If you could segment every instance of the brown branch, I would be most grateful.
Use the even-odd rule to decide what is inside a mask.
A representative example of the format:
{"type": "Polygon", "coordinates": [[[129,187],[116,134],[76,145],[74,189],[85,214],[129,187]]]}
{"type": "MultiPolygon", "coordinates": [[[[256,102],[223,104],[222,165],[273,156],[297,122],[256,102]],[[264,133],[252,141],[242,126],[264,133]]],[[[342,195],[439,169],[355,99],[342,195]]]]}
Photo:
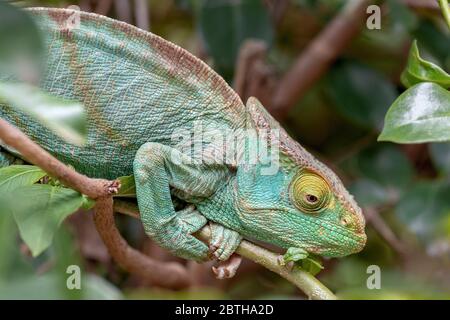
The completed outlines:
{"type": "Polygon", "coordinates": [[[136,0],[134,1],[135,5],[135,18],[136,26],[141,29],[146,30],[150,30],[150,25],[149,6],[146,0],[136,0]]]}
{"type": "Polygon", "coordinates": [[[403,3],[412,9],[416,9],[421,10],[421,9],[428,10],[439,11],[439,5],[437,1],[435,0],[402,0],[403,3]]]}
{"type": "MultiPolygon", "coordinates": [[[[281,266],[278,261],[279,255],[245,240],[243,240],[235,252],[242,256],[253,261],[278,274],[295,285],[307,295],[311,299],[336,299],[333,293],[313,276],[309,273],[297,268],[290,269],[285,266],[281,266]]],[[[124,202],[119,200],[114,203],[114,212],[123,213],[136,218],[139,218],[139,211],[136,205],[132,203],[124,202]]],[[[194,235],[208,244],[210,237],[210,233],[209,226],[206,226],[194,235]]]]}
{"type": "Polygon", "coordinates": [[[343,52],[354,38],[358,35],[366,17],[366,8],[375,1],[365,0],[348,0],[342,10],[308,46],[297,59],[289,72],[282,78],[274,95],[269,110],[276,118],[281,120],[286,117],[289,111],[305,94],[326,72],[329,68],[334,60],[343,52]]]}
{"type": "Polygon", "coordinates": [[[129,23],[133,22],[132,21],[132,15],[129,1],[127,0],[114,0],[114,4],[115,10],[119,20],[129,23]]]}
{"type": "Polygon", "coordinates": [[[180,264],[176,262],[162,262],[151,259],[137,250],[130,247],[120,234],[115,224],[113,209],[113,201],[111,197],[98,198],[95,208],[94,220],[98,231],[104,242],[107,246],[111,255],[119,265],[130,273],[138,275],[155,285],[167,288],[178,289],[186,287],[190,285],[190,280],[187,270],[180,264]]]}
{"type": "Polygon", "coordinates": [[[250,70],[254,61],[262,57],[264,57],[267,49],[267,46],[264,41],[253,39],[247,40],[241,45],[238,56],[235,69],[235,73],[233,81],[233,87],[237,94],[243,99],[245,98],[246,89],[246,85],[248,81],[250,70]]]}
{"type": "Polygon", "coordinates": [[[109,12],[112,6],[112,0],[97,0],[97,2],[94,12],[101,15],[107,15],[109,12]]]}
{"type": "Polygon", "coordinates": [[[408,252],[407,247],[399,240],[395,234],[388,225],[379,214],[377,209],[372,207],[365,207],[363,211],[368,224],[370,223],[373,227],[382,237],[398,254],[402,256],[406,256],[408,252]]]}
{"type": "Polygon", "coordinates": [[[28,138],[25,134],[15,127],[4,120],[0,118],[0,137],[5,143],[15,149],[29,162],[38,166],[50,175],[58,179],[64,184],[88,196],[93,199],[111,194],[114,183],[110,181],[102,179],[92,179],[78,173],[61,162],[56,159],[34,142],[28,138]]]}
{"type": "Polygon", "coordinates": [[[94,218],[97,229],[110,253],[117,263],[129,272],[137,274],[156,284],[170,288],[181,288],[190,285],[190,280],[187,271],[181,264],[173,263],[165,263],[154,260],[130,247],[122,237],[116,227],[114,219],[112,193],[119,186],[113,181],[92,179],[78,173],[55,158],[30,139],[18,129],[4,120],[0,118],[0,138],[3,142],[17,150],[28,161],[40,167],[49,174],[58,178],[66,185],[92,198],[97,199],[94,218]]]}
{"type": "MultiPolygon", "coordinates": [[[[126,270],[143,277],[155,284],[170,288],[182,288],[191,285],[189,274],[185,268],[178,263],[156,261],[134,249],[130,247],[123,238],[115,225],[114,210],[125,213],[134,217],[139,217],[137,206],[131,203],[118,202],[115,207],[109,187],[112,181],[93,179],[81,175],[57,160],[30,139],[18,129],[0,118],[0,137],[5,143],[14,148],[29,161],[39,166],[45,171],[59,178],[69,186],[80,192],[87,190],[96,200],[94,219],[97,229],[101,237],[115,261],[126,270]],[[85,184],[80,185],[81,181],[85,184]]],[[[312,299],[336,299],[332,292],[310,274],[298,268],[290,269],[278,263],[278,255],[247,241],[242,241],[236,252],[241,255],[260,264],[290,281],[308,295],[312,299]]],[[[209,243],[210,233],[209,227],[205,227],[195,235],[204,241],[209,243]]]]}

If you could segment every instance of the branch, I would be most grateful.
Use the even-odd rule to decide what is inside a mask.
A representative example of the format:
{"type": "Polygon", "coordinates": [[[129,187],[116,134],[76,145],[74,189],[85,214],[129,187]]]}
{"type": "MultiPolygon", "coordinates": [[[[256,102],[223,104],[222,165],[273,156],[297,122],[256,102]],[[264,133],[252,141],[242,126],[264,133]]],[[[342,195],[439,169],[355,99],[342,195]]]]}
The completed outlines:
{"type": "Polygon", "coordinates": [[[449,5],[448,0],[439,0],[439,5],[441,9],[443,16],[449,28],[450,28],[450,9],[449,5]]]}
{"type": "Polygon", "coordinates": [[[17,128],[0,118],[0,138],[3,142],[17,150],[28,161],[40,167],[49,174],[58,178],[66,185],[96,200],[94,220],[98,231],[112,256],[118,264],[131,273],[137,274],[156,284],[171,288],[181,288],[190,285],[190,279],[186,269],[181,264],[160,262],[152,259],[129,246],[120,234],[115,225],[111,195],[119,186],[117,182],[99,179],[92,179],[78,173],[55,158],[31,140],[17,128]]]}
{"type": "Polygon", "coordinates": [[[326,72],[329,68],[334,60],[343,52],[350,43],[359,33],[366,16],[366,8],[374,1],[364,0],[349,0],[341,11],[309,45],[301,54],[297,59],[290,71],[282,78],[274,95],[270,107],[270,113],[280,120],[286,117],[289,111],[295,104],[326,72]]]}
{"type": "Polygon", "coordinates": [[[407,255],[409,251],[407,247],[400,241],[392,230],[379,214],[377,209],[373,207],[365,207],[363,210],[366,220],[368,224],[370,223],[373,227],[383,238],[397,253],[403,257],[407,255]]]}
{"type": "Polygon", "coordinates": [[[150,25],[149,6],[146,0],[135,0],[135,16],[136,26],[139,28],[147,31],[150,30],[150,25]]]}
{"type": "MultiPolygon", "coordinates": [[[[332,300],[336,299],[335,295],[317,279],[309,273],[297,268],[290,269],[278,263],[278,255],[254,244],[248,241],[243,240],[237,249],[236,252],[242,256],[253,261],[278,274],[295,285],[306,294],[309,298],[318,300],[321,299],[332,300]]],[[[116,200],[114,206],[114,211],[128,215],[135,218],[139,219],[139,212],[138,208],[135,204],[118,200],[116,200]]],[[[209,242],[210,236],[210,231],[208,226],[204,226],[195,236],[202,240],[202,241],[209,242]]]]}
{"type": "Polygon", "coordinates": [[[155,285],[167,288],[180,289],[190,285],[189,275],[186,269],[180,264],[176,262],[163,262],[154,260],[135,249],[129,246],[118,230],[115,224],[113,209],[113,201],[111,197],[98,198],[95,208],[94,219],[98,232],[109,249],[110,254],[121,267],[131,273],[140,276],[155,285]]]}
{"type": "Polygon", "coordinates": [[[46,151],[30,139],[20,130],[6,121],[0,118],[0,138],[8,145],[15,149],[29,162],[38,166],[50,175],[58,179],[64,184],[88,196],[93,199],[111,194],[114,190],[115,186],[114,182],[102,179],[92,179],[78,173],[61,162],[56,159],[46,151]]]}
{"type": "MultiPolygon", "coordinates": [[[[5,143],[14,148],[30,162],[40,167],[48,173],[57,177],[66,185],[97,200],[95,208],[94,220],[98,231],[112,256],[118,264],[131,273],[137,274],[158,285],[173,288],[180,288],[188,286],[190,282],[188,273],[184,267],[177,263],[172,262],[168,263],[156,261],[134,249],[129,246],[120,234],[115,224],[113,211],[121,212],[139,219],[139,212],[135,204],[119,201],[113,206],[112,193],[109,188],[114,182],[105,180],[93,179],[82,175],[60,162],[27,137],[24,133],[4,120],[0,118],[0,137],[5,143]]],[[[278,255],[244,240],[237,249],[237,253],[257,263],[278,274],[294,284],[304,292],[311,299],[335,299],[333,293],[310,274],[297,268],[291,270],[278,264],[278,255]]],[[[204,227],[197,235],[202,241],[208,241],[210,237],[209,227],[204,227]]]]}

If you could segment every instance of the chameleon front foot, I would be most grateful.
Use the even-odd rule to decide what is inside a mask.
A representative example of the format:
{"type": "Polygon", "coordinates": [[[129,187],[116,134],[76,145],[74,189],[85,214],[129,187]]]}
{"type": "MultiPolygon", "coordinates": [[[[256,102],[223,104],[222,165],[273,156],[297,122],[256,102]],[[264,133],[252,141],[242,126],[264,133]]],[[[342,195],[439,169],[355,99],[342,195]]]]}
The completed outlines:
{"type": "Polygon", "coordinates": [[[210,254],[212,258],[215,258],[221,261],[225,261],[228,260],[237,248],[242,240],[242,236],[235,231],[226,228],[221,225],[211,222],[210,223],[211,235],[211,239],[209,244],[210,254]]]}
{"type": "Polygon", "coordinates": [[[118,193],[121,186],[121,184],[119,180],[115,180],[108,183],[107,187],[107,191],[110,195],[118,193]]]}

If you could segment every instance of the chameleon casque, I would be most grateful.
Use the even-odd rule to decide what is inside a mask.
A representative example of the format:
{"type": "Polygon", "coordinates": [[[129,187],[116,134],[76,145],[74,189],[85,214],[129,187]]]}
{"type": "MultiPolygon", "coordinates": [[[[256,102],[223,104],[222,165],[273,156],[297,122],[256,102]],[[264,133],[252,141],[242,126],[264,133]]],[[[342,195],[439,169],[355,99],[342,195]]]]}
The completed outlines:
{"type": "MultiPolygon", "coordinates": [[[[43,90],[57,96],[82,102],[86,106],[88,131],[87,144],[81,147],[69,144],[31,118],[5,105],[0,105],[0,116],[23,130],[26,134],[60,160],[71,165],[78,171],[91,177],[114,179],[121,176],[134,175],[138,203],[145,232],[157,243],[179,257],[201,261],[213,255],[219,260],[225,261],[231,256],[243,238],[255,239],[287,249],[293,247],[323,256],[338,257],[358,252],[364,247],[366,240],[364,219],[360,209],[334,172],[317,160],[286,133],[255,98],[250,98],[245,106],[224,80],[204,63],[183,49],[153,34],[124,23],[96,14],[79,12],[80,24],[75,28],[68,28],[67,21],[75,11],[63,9],[32,8],[27,10],[42,31],[47,52],[46,63],[39,85],[43,90]],[[184,127],[193,132],[199,120],[203,124],[220,132],[234,132],[240,129],[267,130],[279,130],[278,148],[267,157],[277,156],[279,168],[271,174],[261,174],[265,164],[260,161],[250,165],[235,161],[226,163],[206,152],[206,161],[193,161],[173,139],[173,132],[184,127]],[[191,235],[210,221],[213,237],[209,246],[191,235]],[[174,196],[189,205],[176,212],[173,202],[174,196]]],[[[245,154],[254,141],[243,132],[242,138],[236,147],[236,154],[245,154]]],[[[196,141],[187,139],[189,145],[196,141]]]]}

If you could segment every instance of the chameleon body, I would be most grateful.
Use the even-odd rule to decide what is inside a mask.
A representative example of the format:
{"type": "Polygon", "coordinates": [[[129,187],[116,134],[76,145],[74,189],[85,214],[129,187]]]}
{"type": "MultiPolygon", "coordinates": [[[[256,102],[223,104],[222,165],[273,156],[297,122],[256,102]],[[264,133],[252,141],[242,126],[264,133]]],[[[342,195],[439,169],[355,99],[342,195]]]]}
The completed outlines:
{"type": "Polygon", "coordinates": [[[360,251],[365,243],[364,220],[360,209],[339,179],[330,169],[317,160],[287,134],[255,98],[250,98],[245,106],[225,81],[205,64],[181,48],[157,36],[121,22],[95,14],[63,9],[34,8],[26,10],[33,16],[44,36],[47,53],[46,65],[39,84],[42,89],[54,95],[83,102],[87,110],[88,134],[86,146],[80,147],[68,144],[31,118],[4,105],[0,105],[0,116],[23,130],[26,134],[56,157],[87,176],[112,179],[127,175],[134,175],[138,203],[144,228],[147,234],[163,247],[180,257],[201,261],[207,259],[211,251],[218,260],[227,260],[243,238],[255,239],[285,248],[300,248],[310,253],[333,257],[346,255],[360,251]],[[277,132],[277,145],[270,147],[270,153],[251,164],[239,160],[245,159],[256,140],[250,137],[250,129],[267,140],[275,134],[262,135],[263,131],[277,132]],[[223,162],[224,151],[214,145],[214,138],[205,143],[204,138],[213,130],[221,132],[240,132],[232,161],[223,162]],[[212,239],[209,247],[191,235],[205,225],[208,221],[212,222],[212,239]],[[183,151],[183,146],[191,146],[199,142],[202,147],[212,146],[199,162],[195,155],[183,151]],[[173,134],[181,128],[193,133],[194,138],[185,139],[187,134],[177,135],[185,142],[180,144],[173,134]],[[269,174],[263,173],[270,161],[278,158],[278,169],[269,174]],[[189,205],[176,212],[172,200],[175,196],[189,205]],[[195,134],[199,122],[209,128],[200,140],[195,134]],[[80,16],[79,26],[70,27],[67,22],[74,13],[80,16]]]}

